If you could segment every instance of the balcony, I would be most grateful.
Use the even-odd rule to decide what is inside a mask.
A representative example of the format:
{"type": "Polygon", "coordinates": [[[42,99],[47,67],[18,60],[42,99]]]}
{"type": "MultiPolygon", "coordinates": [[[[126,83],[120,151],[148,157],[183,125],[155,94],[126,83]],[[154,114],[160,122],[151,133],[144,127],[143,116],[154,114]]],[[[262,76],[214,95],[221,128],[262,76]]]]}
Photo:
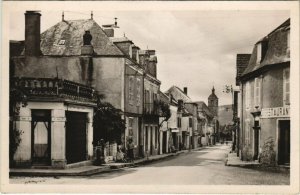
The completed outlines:
{"type": "Polygon", "coordinates": [[[160,113],[159,110],[159,106],[155,103],[144,103],[144,115],[157,115],[157,117],[160,113]]]}
{"type": "Polygon", "coordinates": [[[23,77],[21,78],[12,78],[10,86],[12,88],[18,88],[25,92],[27,96],[31,97],[42,98],[51,98],[55,97],[60,98],[67,98],[75,100],[97,102],[97,95],[94,89],[90,87],[81,84],[66,80],[55,78],[33,78],[23,77]]]}

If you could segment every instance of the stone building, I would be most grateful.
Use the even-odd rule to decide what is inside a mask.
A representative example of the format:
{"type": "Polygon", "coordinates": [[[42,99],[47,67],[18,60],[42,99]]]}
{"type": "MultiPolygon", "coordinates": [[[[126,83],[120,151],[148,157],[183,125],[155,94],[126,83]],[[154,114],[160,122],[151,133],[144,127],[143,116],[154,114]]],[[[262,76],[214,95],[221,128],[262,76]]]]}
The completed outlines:
{"type": "Polygon", "coordinates": [[[182,90],[176,86],[171,86],[166,92],[167,96],[168,95],[176,101],[178,102],[178,131],[173,130],[172,133],[173,133],[173,137],[178,137],[178,143],[184,144],[185,148],[189,148],[192,146],[193,140],[193,131],[196,132],[197,127],[197,123],[194,121],[197,120],[197,116],[196,112],[194,112],[193,106],[189,106],[190,110],[189,111],[187,107],[188,103],[192,103],[192,99],[188,96],[187,91],[187,87],[186,87],[182,90]]]}
{"type": "Polygon", "coordinates": [[[290,159],[290,70],[290,18],[282,24],[260,40],[254,46],[249,63],[240,77],[241,104],[240,108],[240,125],[241,133],[239,137],[239,155],[242,160],[260,160],[261,162],[272,161],[272,159],[268,159],[267,156],[272,156],[272,151],[267,149],[265,146],[273,144],[273,147],[276,164],[289,165],[290,159]]]}
{"type": "MultiPolygon", "coordinates": [[[[11,70],[10,75],[11,88],[21,90],[28,98],[26,107],[21,106],[18,118],[11,118],[11,124],[23,132],[20,137],[21,141],[13,158],[16,166],[50,166],[56,168],[65,168],[74,163],[88,163],[93,157],[93,115],[97,100],[97,94],[92,85],[90,85],[91,80],[88,76],[90,73],[89,69],[88,56],[81,55],[65,57],[51,56],[50,53],[55,51],[62,54],[64,50],[64,46],[59,45],[59,41],[48,43],[47,34],[40,35],[40,13],[33,11],[27,11],[25,14],[25,41],[18,44],[11,42],[11,48],[10,65],[11,70]]],[[[77,47],[77,52],[81,52],[81,45],[77,47]]],[[[83,31],[79,38],[82,40],[83,31]]]]}
{"type": "MultiPolygon", "coordinates": [[[[48,136],[49,140],[47,144],[55,149],[51,150],[51,157],[53,166],[65,167],[69,163],[91,159],[93,154],[93,142],[102,138],[96,136],[97,132],[93,132],[92,123],[93,109],[96,105],[94,95],[105,95],[102,101],[111,103],[114,107],[121,110],[123,118],[126,122],[126,129],[122,136],[121,144],[125,147],[128,139],[132,137],[135,147],[134,152],[136,156],[144,154],[146,141],[145,137],[150,134],[154,134],[152,140],[157,140],[157,128],[159,115],[155,113],[154,107],[161,82],[156,77],[156,67],[157,59],[153,50],[143,52],[126,37],[114,38],[114,28],[101,28],[93,19],[75,20],[66,20],[62,16],[62,20],[41,34],[40,29],[40,13],[33,11],[28,11],[25,15],[25,41],[10,41],[10,47],[11,51],[10,68],[11,77],[33,80],[35,88],[41,85],[60,87],[65,90],[72,87],[73,97],[84,99],[81,103],[75,103],[71,101],[65,102],[60,105],[52,105],[52,101],[41,98],[40,102],[45,102],[46,107],[41,106],[40,108],[49,110],[42,114],[48,117],[59,117],[51,120],[55,120],[62,125],[55,130],[61,132],[54,134],[54,130],[48,136]],[[67,111],[78,112],[70,115],[73,121],[86,121],[85,127],[83,124],[75,126],[81,128],[80,132],[87,128],[85,136],[80,134],[82,145],[82,156],[79,160],[71,161],[67,159],[67,155],[73,151],[65,148],[65,142],[69,139],[64,136],[69,134],[73,139],[77,134],[68,133],[63,122],[68,121],[66,117],[67,111]],[[150,124],[152,131],[144,131],[146,124],[150,124]],[[57,80],[61,80],[62,84],[55,84],[57,80]],[[52,79],[52,84],[46,83],[52,79]],[[59,136],[57,141],[54,136],[59,136]],[[36,81],[33,79],[41,79],[36,81]]],[[[30,136],[25,138],[15,156],[18,161],[31,161],[34,151],[32,146],[34,134],[31,129],[31,120],[35,112],[30,110],[38,109],[38,103],[31,108],[30,104],[26,107],[27,111],[21,111],[21,116],[25,112],[27,122],[25,126],[29,129],[22,136],[30,136]]]]}
{"type": "Polygon", "coordinates": [[[202,101],[196,101],[198,102],[193,102],[197,104],[198,112],[198,119],[199,117],[198,124],[198,128],[200,136],[199,135],[200,140],[200,144],[201,146],[205,145],[209,145],[212,143],[211,136],[213,133],[213,125],[214,127],[213,120],[214,118],[207,105],[202,101]]]}

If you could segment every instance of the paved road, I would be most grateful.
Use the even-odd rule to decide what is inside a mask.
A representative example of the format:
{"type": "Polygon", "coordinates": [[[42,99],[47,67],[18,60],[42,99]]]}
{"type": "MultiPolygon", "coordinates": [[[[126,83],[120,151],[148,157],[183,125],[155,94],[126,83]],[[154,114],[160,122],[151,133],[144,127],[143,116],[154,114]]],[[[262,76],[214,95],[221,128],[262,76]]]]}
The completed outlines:
{"type": "Polygon", "coordinates": [[[231,184],[236,185],[250,185],[248,184],[260,185],[277,184],[275,185],[289,184],[289,173],[283,173],[259,170],[255,169],[235,167],[229,167],[224,165],[225,157],[229,150],[229,146],[223,145],[216,146],[181,154],[167,159],[143,166],[130,168],[126,168],[107,173],[103,173],[87,177],[78,177],[72,178],[68,177],[54,178],[13,178],[9,181],[12,183],[40,183],[63,184],[86,184],[109,185],[113,184],[118,185],[200,185],[227,185],[231,184]]]}

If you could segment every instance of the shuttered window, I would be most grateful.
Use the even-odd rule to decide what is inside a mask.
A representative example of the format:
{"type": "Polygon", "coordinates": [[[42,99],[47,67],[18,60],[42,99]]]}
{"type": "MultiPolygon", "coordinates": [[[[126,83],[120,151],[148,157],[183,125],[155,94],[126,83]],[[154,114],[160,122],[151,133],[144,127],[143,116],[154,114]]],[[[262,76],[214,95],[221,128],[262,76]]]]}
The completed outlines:
{"type": "Polygon", "coordinates": [[[137,94],[136,101],[137,102],[136,106],[140,106],[141,100],[141,79],[139,78],[137,78],[136,83],[136,90],[137,94]]]}
{"type": "Polygon", "coordinates": [[[289,69],[285,69],[283,72],[283,101],[284,105],[290,105],[290,71],[289,69]]]}
{"type": "Polygon", "coordinates": [[[248,82],[246,83],[245,96],[245,103],[246,109],[250,109],[251,107],[251,87],[250,82],[248,82]]]}
{"type": "Polygon", "coordinates": [[[255,82],[254,93],[254,106],[258,106],[261,107],[261,78],[255,78],[255,82]]]}

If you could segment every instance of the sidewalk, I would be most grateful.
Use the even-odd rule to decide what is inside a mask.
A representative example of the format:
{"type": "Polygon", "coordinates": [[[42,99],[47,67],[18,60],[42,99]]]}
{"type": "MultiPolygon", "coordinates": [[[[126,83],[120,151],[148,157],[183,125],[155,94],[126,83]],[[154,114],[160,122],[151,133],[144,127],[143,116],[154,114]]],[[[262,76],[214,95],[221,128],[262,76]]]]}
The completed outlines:
{"type": "MultiPolygon", "coordinates": [[[[148,158],[138,159],[133,162],[135,163],[109,163],[99,166],[95,166],[91,165],[78,167],[74,168],[64,169],[43,169],[29,168],[25,169],[17,168],[10,169],[9,175],[12,176],[45,176],[43,177],[52,176],[50,177],[59,176],[87,176],[104,172],[108,172],[113,170],[120,169],[127,167],[131,167],[133,166],[147,164],[156,161],[168,158],[169,157],[176,156],[183,153],[189,152],[189,150],[183,150],[181,151],[176,152],[178,153],[160,154],[162,155],[149,156],[148,158]]],[[[200,150],[206,147],[201,147],[203,148],[192,149],[195,150],[200,150]]]]}
{"type": "Polygon", "coordinates": [[[259,161],[244,161],[240,160],[240,159],[237,155],[236,153],[228,153],[227,160],[226,158],[225,165],[228,166],[232,166],[249,167],[253,167],[261,165],[257,162],[259,161]]]}

